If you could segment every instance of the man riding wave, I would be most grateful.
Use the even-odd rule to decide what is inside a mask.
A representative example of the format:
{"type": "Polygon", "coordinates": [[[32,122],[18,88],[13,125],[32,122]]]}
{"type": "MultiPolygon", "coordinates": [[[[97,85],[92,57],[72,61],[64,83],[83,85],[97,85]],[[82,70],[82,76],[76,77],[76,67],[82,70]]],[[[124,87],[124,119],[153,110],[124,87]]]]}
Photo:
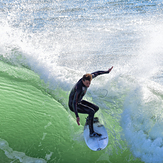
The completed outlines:
{"type": "Polygon", "coordinates": [[[98,75],[107,74],[112,70],[113,66],[111,68],[106,71],[97,71],[90,74],[85,74],[75,85],[72,89],[69,96],[69,106],[70,110],[74,112],[76,116],[76,120],[78,125],[80,125],[80,119],[78,113],[86,114],[90,115],[88,117],[88,121],[90,133],[90,137],[98,137],[102,135],[100,134],[95,132],[93,128],[93,123],[94,115],[99,109],[99,107],[98,106],[87,101],[82,99],[91,83],[91,80],[98,76],[98,75]]]}

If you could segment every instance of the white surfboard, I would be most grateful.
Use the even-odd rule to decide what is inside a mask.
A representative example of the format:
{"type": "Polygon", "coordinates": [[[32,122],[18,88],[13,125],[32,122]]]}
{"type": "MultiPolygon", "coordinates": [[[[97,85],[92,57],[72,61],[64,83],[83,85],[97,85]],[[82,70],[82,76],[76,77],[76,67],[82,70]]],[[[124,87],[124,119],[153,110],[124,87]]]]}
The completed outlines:
{"type": "Polygon", "coordinates": [[[94,151],[98,151],[103,149],[107,146],[108,142],[108,135],[106,130],[104,126],[105,125],[103,125],[98,121],[93,123],[94,131],[103,135],[99,137],[90,137],[89,126],[90,125],[85,124],[84,129],[84,138],[87,145],[90,149],[94,151]]]}

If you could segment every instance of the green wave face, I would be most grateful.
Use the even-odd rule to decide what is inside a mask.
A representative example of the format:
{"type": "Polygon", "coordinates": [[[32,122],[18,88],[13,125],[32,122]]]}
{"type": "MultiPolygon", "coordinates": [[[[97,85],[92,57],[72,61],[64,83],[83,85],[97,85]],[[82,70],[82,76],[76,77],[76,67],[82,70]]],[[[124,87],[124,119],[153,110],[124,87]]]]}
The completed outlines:
{"type": "Polygon", "coordinates": [[[40,80],[39,76],[29,69],[10,65],[1,61],[0,64],[0,108],[1,112],[0,139],[0,153],[1,163],[14,162],[21,162],[26,163],[31,162],[38,163],[36,162],[42,163],[46,162],[51,163],[57,162],[61,163],[74,162],[101,162],[99,163],[108,162],[128,162],[140,162],[132,156],[124,141],[121,140],[120,135],[121,128],[118,122],[109,115],[102,111],[98,114],[102,114],[105,120],[105,124],[108,131],[109,143],[106,149],[96,152],[90,150],[85,144],[83,136],[83,128],[86,115],[81,115],[81,126],[77,126],[74,118],[74,114],[70,112],[67,106],[68,97],[68,93],[58,88],[53,90],[47,89],[47,84],[40,80]]]}

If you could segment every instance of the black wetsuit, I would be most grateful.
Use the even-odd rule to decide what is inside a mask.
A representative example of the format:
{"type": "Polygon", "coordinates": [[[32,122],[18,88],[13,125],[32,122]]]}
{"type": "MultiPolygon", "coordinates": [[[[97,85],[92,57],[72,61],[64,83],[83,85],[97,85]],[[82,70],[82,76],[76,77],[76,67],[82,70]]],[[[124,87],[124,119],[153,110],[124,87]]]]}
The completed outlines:
{"type": "MultiPolygon", "coordinates": [[[[87,87],[83,84],[82,79],[82,77],[75,85],[72,89],[69,96],[69,107],[71,111],[75,112],[76,117],[79,117],[78,113],[89,114],[89,119],[93,119],[94,115],[99,109],[99,107],[87,101],[83,100],[82,99],[85,94],[87,90],[87,87]]],[[[99,75],[109,73],[109,71],[96,71],[98,72],[91,73],[92,77],[92,79],[99,75]]]]}

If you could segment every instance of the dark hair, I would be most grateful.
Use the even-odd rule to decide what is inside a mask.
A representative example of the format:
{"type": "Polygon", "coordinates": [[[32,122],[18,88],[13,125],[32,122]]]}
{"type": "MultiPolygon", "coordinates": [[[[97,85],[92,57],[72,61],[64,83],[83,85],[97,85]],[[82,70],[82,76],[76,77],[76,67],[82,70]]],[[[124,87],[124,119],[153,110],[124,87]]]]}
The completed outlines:
{"type": "Polygon", "coordinates": [[[82,80],[85,81],[86,80],[91,81],[92,79],[92,75],[90,74],[87,74],[83,75],[83,76],[82,80]]]}

